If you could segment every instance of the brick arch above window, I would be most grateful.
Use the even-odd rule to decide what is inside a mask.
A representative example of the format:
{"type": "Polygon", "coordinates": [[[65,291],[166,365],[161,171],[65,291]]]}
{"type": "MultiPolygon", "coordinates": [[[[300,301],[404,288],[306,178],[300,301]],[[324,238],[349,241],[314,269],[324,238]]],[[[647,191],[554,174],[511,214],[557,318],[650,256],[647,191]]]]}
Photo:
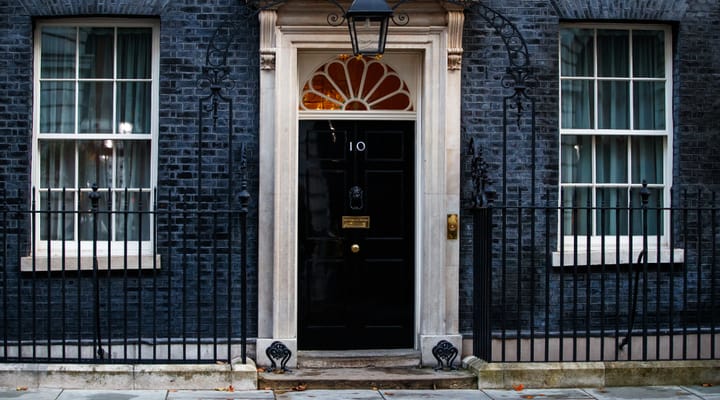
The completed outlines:
{"type": "Polygon", "coordinates": [[[36,16],[54,16],[105,15],[113,15],[154,16],[158,15],[170,4],[170,0],[130,0],[111,2],[99,2],[95,0],[77,0],[60,2],[56,1],[49,2],[45,0],[17,0],[19,5],[23,7],[29,15],[36,16]]]}
{"type": "Polygon", "coordinates": [[[408,86],[393,68],[379,60],[373,58],[361,57],[340,56],[316,69],[302,87],[299,107],[301,111],[329,110],[348,111],[373,111],[377,110],[396,111],[415,111],[410,91],[408,86]]]}

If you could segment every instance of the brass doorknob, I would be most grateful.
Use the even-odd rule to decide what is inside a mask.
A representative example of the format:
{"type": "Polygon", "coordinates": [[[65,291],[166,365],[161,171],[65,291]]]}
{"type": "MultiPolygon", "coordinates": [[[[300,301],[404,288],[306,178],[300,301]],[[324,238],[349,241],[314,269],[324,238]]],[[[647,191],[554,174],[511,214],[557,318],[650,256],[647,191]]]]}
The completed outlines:
{"type": "Polygon", "coordinates": [[[351,247],[351,252],[354,253],[358,253],[360,250],[360,246],[357,244],[353,244],[351,247]]]}

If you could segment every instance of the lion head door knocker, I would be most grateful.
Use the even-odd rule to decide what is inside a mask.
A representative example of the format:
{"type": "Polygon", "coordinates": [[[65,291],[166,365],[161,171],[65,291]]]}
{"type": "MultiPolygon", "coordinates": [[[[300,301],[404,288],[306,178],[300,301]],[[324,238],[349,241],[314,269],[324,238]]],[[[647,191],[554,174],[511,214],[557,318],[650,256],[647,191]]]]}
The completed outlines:
{"type": "Polygon", "coordinates": [[[350,188],[349,193],[350,209],[355,210],[362,210],[364,206],[363,203],[363,189],[356,185],[350,188]]]}

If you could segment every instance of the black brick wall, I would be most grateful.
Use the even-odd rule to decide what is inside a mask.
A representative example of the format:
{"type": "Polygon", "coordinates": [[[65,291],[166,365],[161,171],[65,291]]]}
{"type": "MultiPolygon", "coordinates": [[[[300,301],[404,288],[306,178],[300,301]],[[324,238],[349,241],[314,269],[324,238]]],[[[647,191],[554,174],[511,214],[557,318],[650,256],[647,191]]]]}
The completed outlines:
{"type": "MultiPolygon", "coordinates": [[[[233,310],[239,310],[239,253],[237,248],[227,255],[229,231],[227,214],[203,218],[184,218],[183,213],[198,210],[225,210],[238,207],[240,150],[242,142],[247,145],[249,158],[248,172],[251,201],[249,221],[249,334],[255,336],[257,307],[257,149],[259,66],[257,17],[240,2],[231,0],[212,2],[189,0],[58,1],[0,0],[0,139],[0,196],[7,196],[10,209],[29,207],[32,123],[33,21],[38,18],[73,17],[138,17],[157,18],[160,22],[160,69],[158,167],[157,175],[158,251],[162,257],[162,269],[155,275],[130,271],[126,285],[121,274],[103,275],[101,282],[101,313],[113,316],[106,329],[115,331],[115,337],[125,329],[132,335],[150,333],[154,322],[159,335],[177,337],[187,328],[189,336],[208,336],[216,326],[227,326],[226,312],[221,309],[215,321],[208,309],[212,291],[221,305],[227,302],[227,281],[234,285],[233,310]],[[232,130],[229,121],[229,103],[220,103],[216,121],[208,110],[201,111],[200,100],[210,95],[210,88],[200,81],[209,45],[220,27],[232,34],[228,55],[228,80],[222,93],[233,102],[232,130]],[[129,303],[130,317],[125,328],[123,319],[124,301],[129,303]],[[183,257],[181,246],[198,249],[183,257]],[[204,231],[215,224],[221,227],[209,235],[204,231]],[[233,276],[228,276],[228,263],[232,263],[233,276]],[[153,322],[154,311],[160,312],[153,322]]],[[[66,301],[68,309],[86,318],[92,315],[92,282],[90,273],[68,273],[64,278],[42,274],[18,273],[17,260],[29,252],[27,223],[8,222],[6,234],[1,237],[8,244],[0,258],[0,265],[6,266],[1,278],[8,298],[20,302],[6,314],[11,320],[16,317],[24,318],[23,325],[15,325],[12,331],[30,328],[32,318],[38,317],[34,332],[39,338],[51,333],[42,316],[49,315],[44,298],[56,305],[66,301]],[[30,316],[27,312],[32,295],[42,299],[30,316]],[[64,289],[71,293],[65,301],[57,298],[64,289]]],[[[80,331],[91,337],[92,322],[78,320],[68,325],[67,333],[80,331]]],[[[234,336],[239,335],[240,316],[232,315],[234,336]]],[[[239,234],[237,218],[232,227],[234,236],[239,234]]]]}
{"type": "MultiPolygon", "coordinates": [[[[250,190],[252,197],[250,221],[251,317],[256,314],[257,215],[258,79],[258,30],[256,18],[247,15],[240,1],[226,0],[211,2],[199,0],[74,0],[0,0],[0,188],[14,205],[29,205],[32,117],[32,36],[34,19],[70,16],[138,16],[158,18],[161,24],[160,95],[160,127],[158,149],[158,209],[177,210],[200,208],[223,209],[233,205],[238,186],[237,166],[241,141],[250,145],[250,190]],[[200,118],[199,100],[208,94],[207,87],[198,84],[209,43],[218,28],[226,21],[238,21],[227,63],[234,85],[225,92],[233,101],[233,128],[228,123],[228,105],[220,106],[216,128],[207,112],[200,118]]],[[[532,153],[527,110],[518,129],[514,121],[514,110],[509,110],[507,179],[502,183],[503,113],[503,98],[513,93],[500,83],[509,59],[503,42],[473,6],[467,13],[463,47],[462,138],[465,143],[472,137],[485,150],[497,191],[508,204],[556,202],[558,178],[558,34],[560,21],[658,22],[672,24],[675,33],[673,114],[675,126],[673,145],[673,186],[676,191],[701,189],[714,190],[720,189],[720,141],[717,134],[720,127],[720,50],[720,4],[715,0],[649,0],[641,2],[618,0],[487,0],[482,3],[500,12],[517,26],[528,46],[537,83],[530,93],[536,101],[536,138],[534,163],[527,162],[532,153]],[[529,199],[530,164],[535,166],[535,199],[529,199]]],[[[463,212],[461,255],[461,331],[468,332],[471,326],[472,228],[468,212],[463,212]]],[[[203,275],[217,263],[207,256],[209,243],[204,243],[205,248],[190,268],[168,277],[167,302],[178,300],[178,294],[168,292],[182,287],[183,279],[203,275]]],[[[167,245],[161,249],[170,264],[182,264],[172,246],[182,242],[182,230],[160,226],[159,231],[167,245]]],[[[30,288],[31,279],[12,268],[3,271],[10,287],[30,288]]],[[[468,161],[463,159],[463,198],[468,199],[471,192],[468,161]]],[[[188,232],[195,232],[197,223],[190,222],[183,225],[188,232]]],[[[149,284],[141,279],[132,284],[139,288],[149,284]]],[[[537,217],[538,229],[544,229],[544,221],[537,217]]],[[[528,279],[516,273],[513,280],[528,279]]]]}
{"type": "MultiPolygon", "coordinates": [[[[720,33],[719,20],[720,2],[700,0],[654,0],[639,2],[616,0],[556,0],[529,2],[521,0],[490,0],[482,3],[508,18],[520,31],[528,47],[532,66],[538,82],[529,94],[536,100],[536,160],[531,160],[530,126],[528,121],[530,110],[526,110],[519,129],[515,123],[514,110],[510,110],[505,145],[502,111],[503,97],[513,95],[512,89],[502,88],[501,80],[508,62],[502,40],[481,17],[480,9],[477,5],[467,14],[464,38],[462,122],[464,143],[472,138],[482,149],[502,205],[531,205],[530,184],[531,168],[536,168],[535,204],[557,204],[558,164],[558,32],[560,22],[592,22],[665,23],[672,26],[675,36],[674,50],[673,137],[673,202],[681,205],[679,192],[700,190],[715,191],[719,189],[718,161],[720,118],[716,93],[720,89],[718,60],[720,33]],[[507,159],[502,158],[503,145],[508,147],[507,159]]],[[[585,327],[585,305],[598,306],[601,282],[605,281],[606,308],[627,303],[627,281],[621,282],[617,294],[613,281],[598,272],[559,275],[558,270],[548,271],[550,287],[545,286],[546,262],[541,258],[521,271],[512,266],[520,256],[528,266],[531,256],[543,253],[547,239],[551,249],[556,249],[556,217],[549,218],[551,237],[545,238],[545,218],[536,214],[537,243],[534,254],[528,246],[520,252],[511,244],[504,259],[499,260],[500,239],[496,237],[493,270],[498,280],[502,273],[502,262],[511,267],[505,271],[505,286],[495,285],[493,290],[494,306],[505,303],[505,326],[529,326],[528,321],[534,314],[536,328],[543,328],[541,321],[545,293],[556,299],[561,285],[565,288],[564,297],[573,307],[563,312],[564,328],[585,327]],[[527,305],[532,296],[531,287],[541,289],[536,295],[536,310],[530,310],[527,305]],[[580,296],[576,301],[572,297],[576,292],[580,296]]],[[[460,303],[461,331],[470,332],[472,325],[472,216],[465,211],[462,220],[460,303]]],[[[513,215],[504,223],[498,215],[494,220],[499,231],[504,226],[511,238],[518,230],[517,216],[513,215]]],[[[463,161],[463,197],[469,200],[471,191],[469,159],[463,161]]],[[[591,328],[612,327],[615,323],[626,324],[627,312],[621,312],[620,321],[592,321],[591,328]]],[[[555,323],[551,330],[558,329],[559,310],[551,309],[551,318],[555,323]]],[[[686,265],[704,264],[692,255],[686,254],[686,265]]],[[[690,285],[695,284],[698,276],[707,273],[702,266],[703,272],[689,273],[690,285]]],[[[673,288],[663,287],[663,293],[683,291],[677,285],[673,288]]],[[[529,229],[531,216],[525,215],[523,229],[529,229]]],[[[496,327],[503,317],[495,306],[496,327]]],[[[657,278],[666,284],[670,276],[661,273],[657,278]]],[[[658,308],[664,313],[670,308],[666,301],[658,308]]],[[[649,285],[660,287],[654,279],[649,285]]]]}

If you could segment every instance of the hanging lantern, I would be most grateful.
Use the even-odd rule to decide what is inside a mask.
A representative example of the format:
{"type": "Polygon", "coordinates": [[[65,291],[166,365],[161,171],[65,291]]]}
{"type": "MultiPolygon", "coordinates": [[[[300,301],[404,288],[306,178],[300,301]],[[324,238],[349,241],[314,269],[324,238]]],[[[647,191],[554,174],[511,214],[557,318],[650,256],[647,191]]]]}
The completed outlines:
{"type": "Polygon", "coordinates": [[[385,50],[389,20],[393,17],[393,11],[384,0],[354,0],[344,16],[347,20],[354,56],[379,56],[383,54],[385,50]]]}

